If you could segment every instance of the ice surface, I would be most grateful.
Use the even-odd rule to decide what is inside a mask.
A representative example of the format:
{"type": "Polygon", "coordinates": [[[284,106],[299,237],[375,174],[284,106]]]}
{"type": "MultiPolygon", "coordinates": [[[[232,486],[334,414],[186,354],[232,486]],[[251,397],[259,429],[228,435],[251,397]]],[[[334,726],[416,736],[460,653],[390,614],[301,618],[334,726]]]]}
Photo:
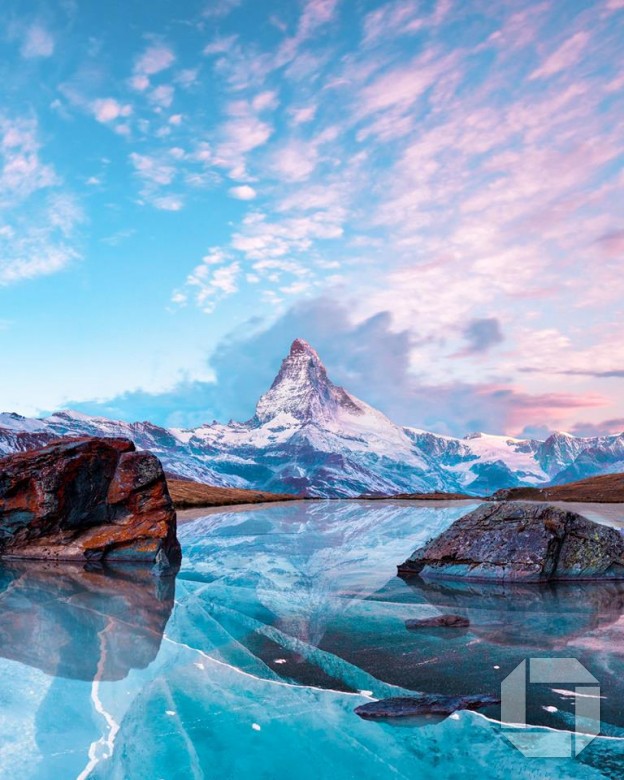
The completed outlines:
{"type": "MultiPolygon", "coordinates": [[[[336,502],[296,502],[242,510],[214,511],[179,528],[186,557],[174,588],[134,574],[42,570],[24,565],[1,570],[0,589],[0,778],[15,779],[173,780],[179,778],[347,779],[424,778],[621,778],[623,756],[624,586],[616,583],[523,588],[406,582],[394,576],[396,565],[415,548],[471,508],[465,504],[336,502]],[[361,721],[352,710],[371,699],[422,691],[448,694],[499,693],[500,682],[524,657],[576,656],[601,683],[604,734],[575,759],[525,759],[501,733],[497,707],[418,725],[394,725],[361,721]],[[403,626],[406,619],[445,612],[465,615],[472,625],[465,631],[409,632],[403,626]]],[[[569,685],[536,686],[529,703],[529,718],[540,730],[573,728],[574,702],[569,685]]]]}

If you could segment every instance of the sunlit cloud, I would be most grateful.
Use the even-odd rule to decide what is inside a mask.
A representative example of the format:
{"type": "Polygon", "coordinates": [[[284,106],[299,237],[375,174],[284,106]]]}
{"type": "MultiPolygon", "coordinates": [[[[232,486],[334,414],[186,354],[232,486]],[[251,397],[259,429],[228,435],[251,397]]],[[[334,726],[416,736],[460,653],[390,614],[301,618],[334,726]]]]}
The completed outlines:
{"type": "Polygon", "coordinates": [[[122,104],[116,100],[111,98],[102,98],[94,101],[92,105],[92,110],[97,121],[105,123],[113,121],[121,117],[127,117],[131,115],[133,107],[129,104],[122,104]]]}
{"type": "Polygon", "coordinates": [[[255,199],[257,194],[255,189],[248,185],[240,185],[242,186],[233,187],[228,190],[229,194],[233,197],[240,200],[251,200],[255,199]]]}

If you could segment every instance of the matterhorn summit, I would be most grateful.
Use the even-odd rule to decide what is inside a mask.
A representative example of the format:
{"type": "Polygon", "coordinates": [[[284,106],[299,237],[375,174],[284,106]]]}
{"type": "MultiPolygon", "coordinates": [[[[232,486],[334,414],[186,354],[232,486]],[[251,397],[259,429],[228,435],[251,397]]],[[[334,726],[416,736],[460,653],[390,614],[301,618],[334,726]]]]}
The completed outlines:
{"type": "Polygon", "coordinates": [[[296,339],[292,344],[289,353],[282,363],[280,370],[271,387],[260,399],[256,408],[256,420],[262,424],[280,415],[290,415],[292,418],[303,422],[335,420],[340,410],[356,415],[364,413],[362,407],[342,388],[335,385],[329,380],[326,370],[317,353],[308,343],[301,339],[296,339]]]}

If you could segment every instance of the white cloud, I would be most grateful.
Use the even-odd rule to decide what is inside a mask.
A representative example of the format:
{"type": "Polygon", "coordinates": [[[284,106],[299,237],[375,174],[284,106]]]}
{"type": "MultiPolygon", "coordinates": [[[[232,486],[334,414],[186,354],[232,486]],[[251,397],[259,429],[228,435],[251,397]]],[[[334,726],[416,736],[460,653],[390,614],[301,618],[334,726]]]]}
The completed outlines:
{"type": "Polygon", "coordinates": [[[108,123],[122,117],[127,117],[131,115],[133,107],[129,104],[123,104],[112,98],[103,98],[93,101],[92,106],[92,110],[95,117],[100,123],[108,123]]]}
{"type": "Polygon", "coordinates": [[[209,18],[221,18],[226,16],[232,12],[237,7],[241,4],[242,0],[208,0],[202,13],[203,16],[209,18]]]}
{"type": "Polygon", "coordinates": [[[129,160],[134,170],[134,174],[141,183],[140,197],[160,210],[179,211],[185,206],[185,198],[183,192],[171,192],[172,185],[176,185],[178,191],[185,185],[198,189],[213,187],[218,180],[218,176],[208,168],[211,161],[209,149],[200,143],[196,150],[190,152],[179,146],[158,149],[150,153],[143,154],[136,152],[130,153],[129,160]]]}
{"type": "Polygon", "coordinates": [[[39,24],[35,23],[27,28],[23,40],[20,52],[23,57],[28,59],[33,58],[48,57],[53,54],[55,46],[55,42],[51,33],[45,28],[39,24]]]}
{"type": "Polygon", "coordinates": [[[0,117],[0,206],[7,208],[15,205],[39,190],[48,188],[59,184],[59,179],[53,167],[41,160],[39,153],[40,147],[37,136],[37,122],[33,119],[12,119],[0,117]]]}
{"type": "Polygon", "coordinates": [[[181,295],[186,303],[189,297],[204,311],[212,312],[221,299],[237,292],[241,279],[253,285],[264,283],[272,288],[262,290],[263,299],[273,294],[271,289],[281,284],[283,293],[290,295],[304,294],[314,283],[314,266],[318,261],[319,267],[326,261],[314,251],[315,241],[339,238],[342,234],[341,218],[344,214],[338,208],[335,213],[316,211],[305,215],[291,216],[272,221],[263,213],[256,211],[247,214],[239,230],[234,234],[228,247],[214,247],[187,278],[183,290],[176,291],[176,295],[181,295]]]}
{"type": "Polygon", "coordinates": [[[174,212],[182,210],[184,206],[184,199],[180,196],[168,194],[168,195],[157,196],[151,199],[152,204],[157,208],[161,210],[172,211],[174,212]]]}
{"type": "Polygon", "coordinates": [[[255,189],[248,185],[240,185],[242,186],[231,187],[228,192],[231,196],[237,199],[247,201],[255,199],[257,194],[255,189]]]}
{"type": "Polygon", "coordinates": [[[171,183],[176,173],[175,167],[171,163],[167,163],[157,156],[144,155],[134,152],[130,154],[130,160],[136,171],[138,176],[149,183],[160,185],[167,185],[171,183]]]}
{"type": "Polygon", "coordinates": [[[0,287],[34,278],[59,272],[81,256],[75,246],[75,231],[84,218],[82,211],[73,197],[66,194],[55,194],[48,197],[43,205],[33,206],[26,220],[21,216],[14,216],[8,230],[0,230],[0,287]]]}
{"type": "Polygon", "coordinates": [[[263,111],[275,109],[278,105],[277,92],[270,90],[266,90],[255,95],[251,104],[254,110],[259,113],[262,113],[263,111]]]}
{"type": "Polygon", "coordinates": [[[162,44],[149,46],[146,50],[136,61],[134,70],[136,74],[143,74],[147,76],[151,76],[171,67],[175,60],[175,56],[172,50],[168,47],[162,44]]]}
{"type": "Polygon", "coordinates": [[[206,313],[212,313],[218,301],[237,292],[241,269],[240,263],[232,260],[218,248],[213,248],[187,278],[184,290],[175,291],[172,297],[172,302],[181,305],[185,305],[190,295],[198,307],[206,313]]]}
{"type": "Polygon", "coordinates": [[[204,56],[213,56],[228,53],[235,44],[238,38],[237,34],[225,37],[217,37],[204,47],[203,52],[204,56]]]}
{"type": "Polygon", "coordinates": [[[163,108],[167,108],[171,106],[174,96],[174,88],[170,85],[160,85],[151,91],[148,96],[151,103],[163,108]]]}
{"type": "Polygon", "coordinates": [[[298,295],[303,293],[309,290],[311,286],[309,282],[305,281],[297,281],[286,286],[280,287],[280,292],[286,295],[298,295]]]}
{"type": "Polygon", "coordinates": [[[131,88],[142,93],[150,87],[150,77],[170,68],[176,60],[175,54],[168,46],[158,43],[150,46],[139,56],[135,62],[132,76],[129,81],[131,88]]]}
{"type": "Polygon", "coordinates": [[[186,89],[198,83],[199,68],[181,69],[175,76],[174,81],[183,88],[186,89]]]}
{"type": "Polygon", "coordinates": [[[290,110],[291,115],[294,123],[298,125],[307,123],[313,120],[318,109],[315,105],[290,110]]]}

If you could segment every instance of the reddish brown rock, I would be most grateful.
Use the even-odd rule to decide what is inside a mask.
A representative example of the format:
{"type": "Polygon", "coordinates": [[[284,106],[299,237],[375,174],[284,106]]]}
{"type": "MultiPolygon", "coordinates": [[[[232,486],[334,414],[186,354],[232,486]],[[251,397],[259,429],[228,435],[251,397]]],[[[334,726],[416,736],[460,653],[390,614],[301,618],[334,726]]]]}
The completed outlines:
{"type": "Polygon", "coordinates": [[[180,547],[176,537],[176,518],[161,464],[155,456],[146,452],[136,452],[133,442],[124,439],[84,438],[59,440],[35,451],[17,454],[0,459],[0,555],[7,558],[20,558],[91,561],[97,560],[159,563],[160,568],[180,563],[180,547]]]}

